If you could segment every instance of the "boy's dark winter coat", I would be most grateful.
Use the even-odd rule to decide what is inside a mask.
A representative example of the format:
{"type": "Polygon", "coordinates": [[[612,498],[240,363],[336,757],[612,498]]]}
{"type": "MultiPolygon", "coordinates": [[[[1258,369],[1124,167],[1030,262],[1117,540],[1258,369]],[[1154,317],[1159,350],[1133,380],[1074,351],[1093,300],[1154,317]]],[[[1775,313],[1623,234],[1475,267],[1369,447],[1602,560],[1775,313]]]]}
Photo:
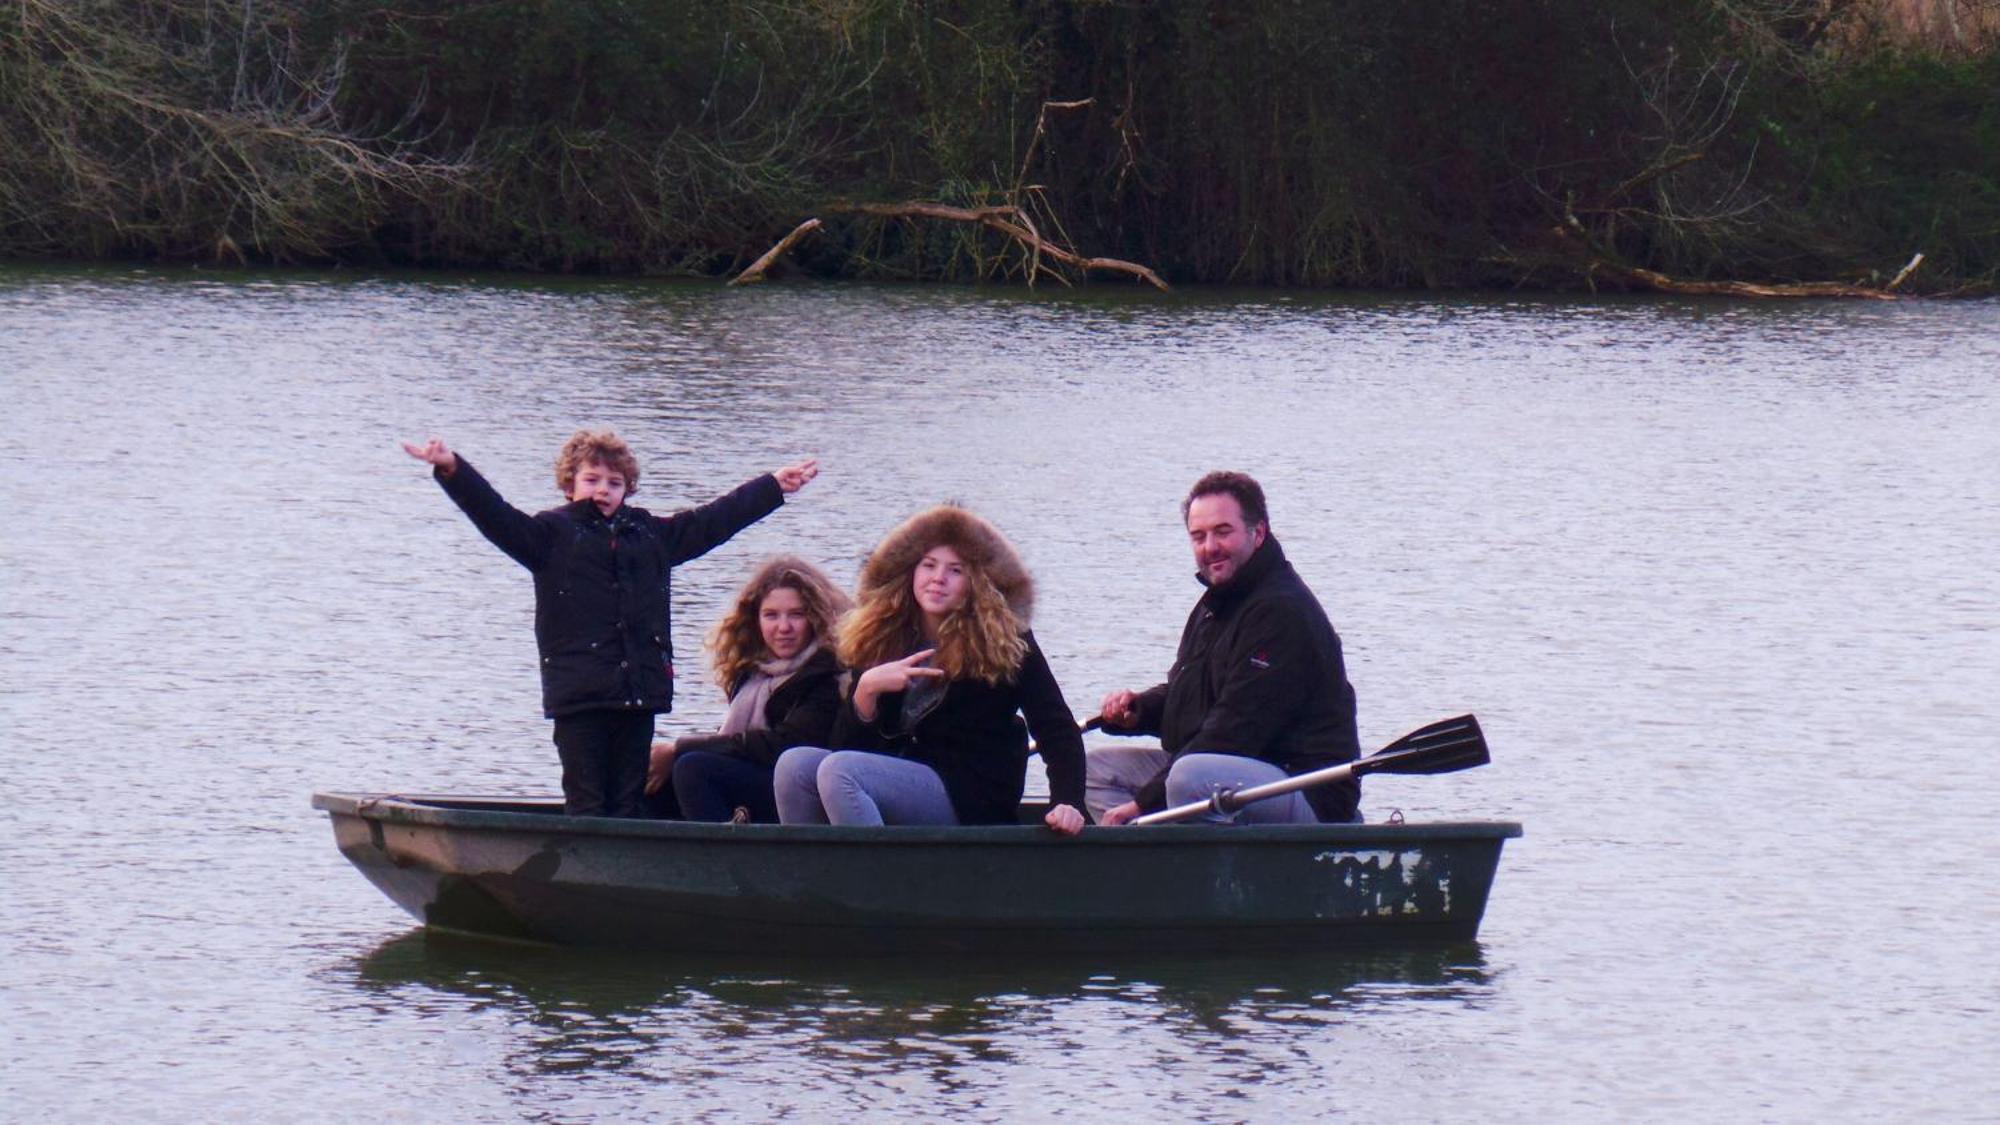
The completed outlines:
{"type": "Polygon", "coordinates": [[[552,717],[595,709],[671,711],[673,679],[670,622],[670,567],[701,556],[783,504],[783,493],[774,476],[766,474],[707,504],[662,518],[627,504],[606,518],[591,500],[576,501],[531,516],[511,506],[462,456],[451,475],[433,474],[486,538],[533,573],[536,596],[535,622],[545,714],[552,717]]]}
{"type": "MultiPolygon", "coordinates": [[[[1293,775],[1353,760],[1359,755],[1354,693],[1346,677],[1340,640],[1319,603],[1270,537],[1232,580],[1207,590],[1189,616],[1168,681],[1139,695],[1137,726],[1119,733],[1157,734],[1169,755],[1198,752],[1233,754],[1264,760],[1293,775]]],[[[1351,780],[1306,790],[1305,796],[1321,821],[1346,822],[1352,818],[1359,800],[1359,782],[1351,780]]],[[[1165,806],[1165,770],[1136,795],[1142,811],[1155,811],[1165,806]]]]}

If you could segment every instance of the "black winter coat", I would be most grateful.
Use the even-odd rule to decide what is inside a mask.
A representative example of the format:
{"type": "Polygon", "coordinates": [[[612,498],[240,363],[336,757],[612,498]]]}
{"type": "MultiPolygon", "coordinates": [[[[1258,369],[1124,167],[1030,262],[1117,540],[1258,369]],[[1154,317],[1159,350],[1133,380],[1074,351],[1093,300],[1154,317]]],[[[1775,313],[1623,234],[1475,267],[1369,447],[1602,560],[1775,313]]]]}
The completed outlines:
{"type": "MultiPolygon", "coordinates": [[[[1168,681],[1139,695],[1137,726],[1118,733],[1156,734],[1169,755],[1204,752],[1242,755],[1267,761],[1294,775],[1356,759],[1359,753],[1354,694],[1345,674],[1341,642],[1320,604],[1286,559],[1275,537],[1267,537],[1236,577],[1202,595],[1187,622],[1168,681]]],[[[1305,795],[1321,821],[1347,822],[1358,807],[1359,782],[1352,780],[1308,789],[1305,795]]],[[[1164,770],[1136,795],[1142,811],[1155,811],[1165,806],[1164,770]]]]}
{"type": "MultiPolygon", "coordinates": [[[[701,752],[729,754],[771,769],[784,751],[796,746],[828,747],[831,743],[834,725],[841,709],[840,668],[834,654],[823,647],[773,691],[763,710],[767,729],[728,734],[711,733],[684,736],[675,740],[676,753],[701,752]]],[[[741,680],[728,692],[732,700],[743,685],[741,680]]]]}
{"type": "Polygon", "coordinates": [[[441,485],[487,539],[533,573],[536,598],[535,622],[545,714],[552,718],[587,710],[618,709],[663,712],[672,710],[673,660],[670,626],[670,567],[703,555],[783,504],[783,493],[774,476],[766,474],[707,504],[662,518],[626,504],[605,517],[591,500],[576,501],[530,516],[510,506],[462,456],[451,476],[434,473],[441,485]]]}
{"type": "Polygon", "coordinates": [[[1084,809],[1084,748],[1077,724],[1031,631],[1023,635],[1029,649],[1013,681],[996,685],[973,679],[951,680],[941,701],[906,731],[902,716],[903,692],[878,696],[875,722],[865,722],[854,712],[850,687],[834,731],[833,748],[875,751],[919,762],[938,772],[961,825],[1016,824],[1023,792],[1031,731],[1048,772],[1052,802],[1084,809]]]}

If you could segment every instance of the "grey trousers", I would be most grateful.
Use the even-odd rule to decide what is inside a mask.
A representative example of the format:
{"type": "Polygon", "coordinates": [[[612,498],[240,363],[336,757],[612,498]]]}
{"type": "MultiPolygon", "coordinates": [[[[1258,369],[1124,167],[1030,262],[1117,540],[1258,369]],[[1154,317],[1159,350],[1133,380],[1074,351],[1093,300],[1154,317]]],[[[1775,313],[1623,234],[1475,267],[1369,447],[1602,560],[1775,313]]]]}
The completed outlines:
{"type": "Polygon", "coordinates": [[[1135,745],[1109,745],[1088,748],[1086,760],[1086,807],[1093,823],[1101,823],[1104,813],[1109,809],[1133,800],[1139,789],[1170,764],[1171,757],[1157,746],[1135,745]]]}

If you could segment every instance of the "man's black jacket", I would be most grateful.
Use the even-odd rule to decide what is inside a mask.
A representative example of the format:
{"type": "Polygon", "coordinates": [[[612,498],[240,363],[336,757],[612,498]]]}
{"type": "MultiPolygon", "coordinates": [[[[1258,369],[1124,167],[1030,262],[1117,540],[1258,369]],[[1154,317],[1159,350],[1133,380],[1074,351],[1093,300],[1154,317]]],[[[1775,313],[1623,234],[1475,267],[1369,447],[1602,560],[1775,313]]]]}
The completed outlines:
{"type": "MultiPolygon", "coordinates": [[[[1355,759],[1359,754],[1354,693],[1346,678],[1340,640],[1319,603],[1285,557],[1275,537],[1268,536],[1236,575],[1205,592],[1189,617],[1169,679],[1138,696],[1138,723],[1129,733],[1155,734],[1170,755],[1198,752],[1233,754],[1265,760],[1293,775],[1355,759]]],[[[1305,795],[1322,822],[1351,821],[1359,801],[1359,782],[1351,780],[1308,790],[1305,795]]],[[[1142,811],[1155,811],[1166,806],[1164,770],[1136,795],[1142,811]]]]}

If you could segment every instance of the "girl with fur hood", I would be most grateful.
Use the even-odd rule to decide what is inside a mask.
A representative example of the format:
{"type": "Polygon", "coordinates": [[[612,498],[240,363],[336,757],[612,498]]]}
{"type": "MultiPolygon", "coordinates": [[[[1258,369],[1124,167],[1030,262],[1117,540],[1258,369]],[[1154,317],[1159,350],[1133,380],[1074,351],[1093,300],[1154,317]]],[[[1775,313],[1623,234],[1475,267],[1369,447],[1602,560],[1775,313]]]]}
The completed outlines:
{"type": "Polygon", "coordinates": [[[772,795],[772,773],[779,756],[792,746],[826,744],[841,706],[840,669],[835,653],[836,623],[851,606],[848,598],[821,570],[796,556],[782,555],[767,560],[752,575],[707,638],[717,681],[730,703],[719,731],[657,742],[652,745],[646,787],[650,811],[656,815],[698,821],[779,822],[772,795]]]}
{"type": "Polygon", "coordinates": [[[1083,828],[1084,750],[1076,722],[1029,627],[1034,583],[1013,547],[991,524],[961,507],[939,506],[912,516],[883,539],[862,568],[856,608],[840,624],[840,663],[858,672],[834,727],[833,750],[798,746],[780,757],[774,779],[776,805],[784,824],[1016,824],[1032,731],[1048,771],[1053,806],[1044,821],[1059,832],[1072,835],[1083,828]]]}

